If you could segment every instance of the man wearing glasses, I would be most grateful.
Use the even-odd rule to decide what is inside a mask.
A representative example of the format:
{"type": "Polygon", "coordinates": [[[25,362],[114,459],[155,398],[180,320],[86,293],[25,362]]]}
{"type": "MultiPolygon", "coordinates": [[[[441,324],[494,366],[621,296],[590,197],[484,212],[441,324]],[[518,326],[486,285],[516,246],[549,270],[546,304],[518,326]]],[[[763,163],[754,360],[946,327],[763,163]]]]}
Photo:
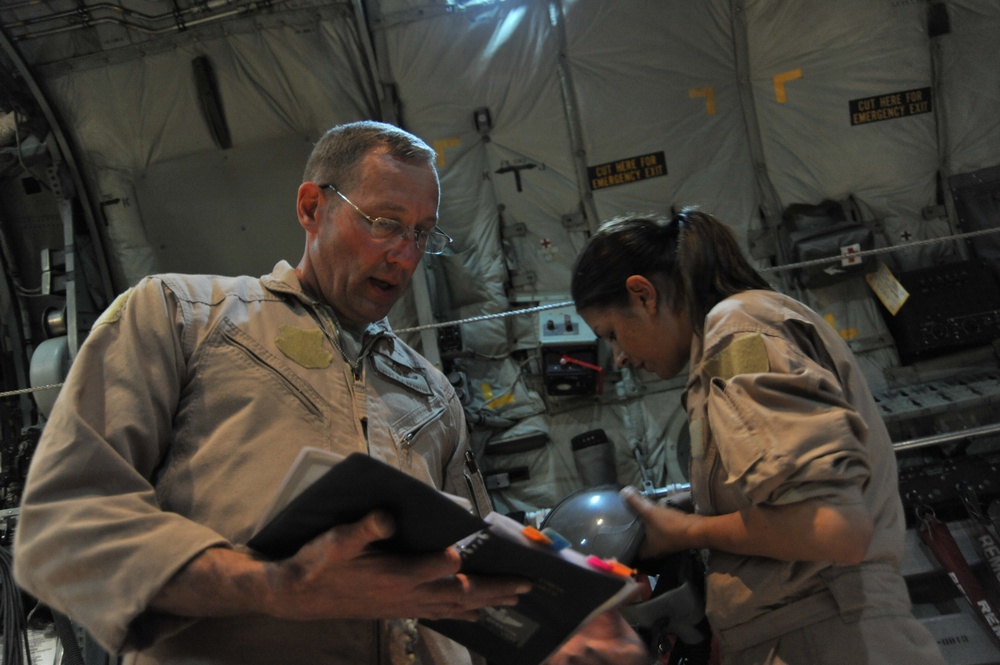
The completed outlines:
{"type": "Polygon", "coordinates": [[[74,619],[111,653],[125,653],[123,663],[329,664],[464,663],[471,657],[463,648],[418,625],[413,617],[475,619],[477,608],[514,603],[527,588],[525,580],[473,578],[458,574],[460,559],[454,550],[416,557],[370,553],[367,545],[391,535],[394,525],[377,513],[317,537],[289,559],[267,563],[244,546],[300,448],[310,445],[344,454],[363,451],[441,489],[468,495],[463,459],[469,442],[461,406],[445,378],[391,332],[385,317],[404,291],[423,254],[441,252],[451,239],[437,226],[438,184],[433,151],[421,140],[391,125],[362,121],[333,128],[321,138],[308,162],[297,199],[298,220],[305,231],[305,250],[297,268],[282,261],[264,278],[163,275],[148,277],[120,297],[99,320],[75,360],[33,460],[17,534],[15,565],[18,582],[41,600],[74,619]]]}

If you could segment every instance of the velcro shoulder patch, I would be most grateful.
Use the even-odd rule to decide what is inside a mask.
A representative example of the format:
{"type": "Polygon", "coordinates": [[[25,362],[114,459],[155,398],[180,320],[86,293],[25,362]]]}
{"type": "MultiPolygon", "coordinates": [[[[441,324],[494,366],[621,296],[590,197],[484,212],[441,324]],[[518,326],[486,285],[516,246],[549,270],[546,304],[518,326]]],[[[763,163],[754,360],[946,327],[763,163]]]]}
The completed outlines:
{"type": "Polygon", "coordinates": [[[102,325],[113,323],[119,321],[133,290],[132,286],[116,297],[112,303],[98,318],[92,326],[92,330],[102,325]]]}
{"type": "Polygon", "coordinates": [[[764,373],[769,371],[769,363],[763,338],[759,333],[753,333],[736,338],[725,348],[708,360],[705,365],[706,372],[713,378],[720,378],[726,381],[737,375],[743,374],[764,373]]]}

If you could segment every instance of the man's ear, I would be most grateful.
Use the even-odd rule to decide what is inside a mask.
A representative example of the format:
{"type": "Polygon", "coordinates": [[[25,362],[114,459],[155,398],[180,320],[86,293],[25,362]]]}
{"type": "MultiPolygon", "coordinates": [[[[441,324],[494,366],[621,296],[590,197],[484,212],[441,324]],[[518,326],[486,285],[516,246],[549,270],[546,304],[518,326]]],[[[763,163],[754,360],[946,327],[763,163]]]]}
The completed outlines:
{"type": "Polygon", "coordinates": [[[658,306],[658,293],[655,285],[648,279],[641,275],[631,275],[626,280],[626,289],[629,295],[630,302],[634,305],[638,305],[642,308],[654,314],[658,306]]]}
{"type": "Polygon", "coordinates": [[[299,186],[297,194],[297,213],[300,225],[308,232],[318,233],[320,221],[319,216],[319,209],[323,199],[321,190],[317,184],[312,182],[304,182],[299,186]]]}

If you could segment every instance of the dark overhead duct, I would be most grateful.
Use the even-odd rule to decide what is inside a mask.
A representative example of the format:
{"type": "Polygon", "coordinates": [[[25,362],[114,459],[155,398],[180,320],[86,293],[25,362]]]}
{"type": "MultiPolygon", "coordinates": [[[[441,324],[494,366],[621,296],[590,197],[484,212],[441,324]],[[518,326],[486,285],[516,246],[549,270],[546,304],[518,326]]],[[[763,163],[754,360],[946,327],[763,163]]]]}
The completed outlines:
{"type": "Polygon", "coordinates": [[[199,56],[192,61],[193,71],[200,108],[208,126],[214,142],[220,148],[225,150],[232,147],[232,142],[219,91],[217,82],[211,62],[207,56],[199,56]]]}

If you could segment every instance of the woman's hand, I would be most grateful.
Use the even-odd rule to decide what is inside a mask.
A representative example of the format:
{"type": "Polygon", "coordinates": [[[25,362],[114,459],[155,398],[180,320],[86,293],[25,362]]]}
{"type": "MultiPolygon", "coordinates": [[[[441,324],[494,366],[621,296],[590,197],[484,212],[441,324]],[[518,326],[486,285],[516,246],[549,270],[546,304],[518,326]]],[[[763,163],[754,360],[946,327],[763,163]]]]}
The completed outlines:
{"type": "Polygon", "coordinates": [[[692,548],[690,529],[699,518],[693,514],[673,508],[654,504],[634,488],[627,486],[621,490],[621,496],[643,521],[645,529],[645,538],[639,554],[642,559],[654,559],[675,552],[692,548]]]}

